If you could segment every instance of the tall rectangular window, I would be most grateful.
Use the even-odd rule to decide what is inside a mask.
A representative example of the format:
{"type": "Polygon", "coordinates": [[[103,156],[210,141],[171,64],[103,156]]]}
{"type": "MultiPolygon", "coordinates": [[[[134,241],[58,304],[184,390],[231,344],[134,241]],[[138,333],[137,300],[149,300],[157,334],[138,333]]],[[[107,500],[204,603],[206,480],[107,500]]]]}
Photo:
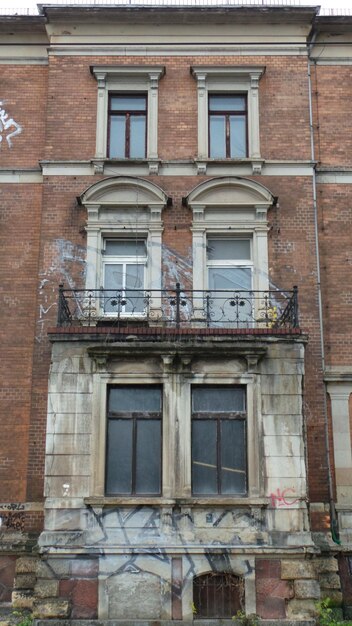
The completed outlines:
{"type": "Polygon", "coordinates": [[[193,386],[192,391],[192,494],[197,495],[245,495],[247,491],[247,464],[246,405],[245,388],[240,386],[193,386]]]}
{"type": "Polygon", "coordinates": [[[109,314],[116,313],[117,315],[143,313],[145,306],[144,298],[145,276],[145,268],[147,260],[146,243],[145,239],[120,239],[106,239],[104,243],[103,258],[103,262],[104,312],[109,314]]]}
{"type": "Polygon", "coordinates": [[[108,145],[110,158],[125,158],[129,159],[146,157],[146,131],[147,109],[147,96],[143,94],[134,95],[125,94],[121,95],[110,95],[109,100],[109,136],[108,145]]]}
{"type": "Polygon", "coordinates": [[[252,239],[209,237],[207,241],[207,256],[208,288],[212,293],[209,305],[209,320],[214,323],[233,322],[239,325],[246,324],[254,320],[254,302],[250,295],[252,288],[252,277],[253,267],[251,249],[252,239]]]}
{"type": "Polygon", "coordinates": [[[209,97],[208,109],[209,115],[209,156],[212,158],[244,158],[248,156],[247,141],[247,99],[246,95],[220,94],[215,95],[211,94],[209,97]]]}
{"type": "Polygon", "coordinates": [[[106,495],[159,495],[161,491],[161,445],[162,423],[162,395],[160,387],[148,386],[111,386],[108,391],[107,412],[108,425],[107,430],[106,479],[106,495]]]}

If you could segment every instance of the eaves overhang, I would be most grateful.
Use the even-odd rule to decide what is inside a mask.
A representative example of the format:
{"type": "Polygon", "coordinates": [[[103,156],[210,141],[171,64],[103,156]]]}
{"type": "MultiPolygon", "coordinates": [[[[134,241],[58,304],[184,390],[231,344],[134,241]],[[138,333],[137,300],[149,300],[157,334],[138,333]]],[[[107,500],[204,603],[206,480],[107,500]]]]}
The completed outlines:
{"type": "Polygon", "coordinates": [[[243,24],[247,23],[256,24],[279,24],[283,23],[300,25],[311,24],[319,12],[319,6],[314,5],[302,7],[292,6],[232,6],[203,5],[192,6],[179,4],[179,6],[165,5],[144,6],[122,5],[72,5],[74,6],[38,4],[39,15],[45,16],[49,23],[58,22],[70,22],[79,21],[83,23],[124,22],[128,23],[141,24],[151,23],[155,25],[162,24],[170,24],[170,20],[175,24],[209,24],[209,20],[214,24],[226,24],[230,23],[243,24]]]}

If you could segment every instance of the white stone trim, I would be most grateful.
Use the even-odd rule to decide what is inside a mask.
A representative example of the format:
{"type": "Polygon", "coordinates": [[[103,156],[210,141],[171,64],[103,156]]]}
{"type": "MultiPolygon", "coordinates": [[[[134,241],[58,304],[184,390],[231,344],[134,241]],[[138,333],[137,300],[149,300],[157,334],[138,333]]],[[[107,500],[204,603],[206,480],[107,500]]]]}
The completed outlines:
{"type": "Polygon", "coordinates": [[[0,168],[0,184],[37,184],[43,182],[43,173],[39,170],[4,169],[2,171],[0,168]]]}
{"type": "Polygon", "coordinates": [[[350,504],[352,492],[352,459],[351,438],[349,408],[349,398],[352,393],[352,380],[346,382],[332,381],[334,382],[327,381],[327,390],[331,400],[331,408],[333,432],[333,441],[337,500],[338,504],[350,504]]]}
{"type": "Polygon", "coordinates": [[[158,148],[157,144],[158,136],[158,86],[160,78],[164,75],[165,70],[164,66],[112,66],[92,66],[91,71],[98,83],[97,96],[96,152],[95,157],[99,159],[103,159],[107,157],[108,100],[109,92],[122,92],[139,91],[144,90],[147,94],[147,159],[158,160],[158,148]]]}
{"type": "Polygon", "coordinates": [[[240,66],[226,66],[222,67],[210,66],[191,66],[191,72],[197,82],[198,94],[198,161],[207,160],[209,155],[208,136],[208,96],[210,92],[236,92],[247,93],[248,119],[248,158],[253,159],[260,159],[259,116],[259,81],[265,70],[265,67],[240,66]]]}
{"type": "Polygon", "coordinates": [[[87,260],[86,289],[99,289],[102,284],[102,258],[101,253],[105,238],[136,236],[146,239],[148,259],[145,280],[146,288],[153,289],[161,289],[161,248],[163,227],[161,217],[161,213],[167,202],[167,196],[161,189],[154,184],[144,180],[125,177],[116,177],[103,180],[88,188],[81,196],[81,203],[87,208],[87,260]]]}
{"type": "MultiPolygon", "coordinates": [[[[160,57],[168,56],[172,57],[183,56],[189,57],[190,56],[204,57],[215,56],[231,56],[236,55],[237,57],[258,56],[307,56],[307,48],[305,44],[296,44],[292,45],[280,44],[276,46],[255,44],[249,44],[245,45],[237,44],[210,44],[206,42],[191,46],[184,44],[172,47],[168,44],[163,44],[157,45],[147,43],[138,45],[130,43],[122,44],[121,43],[101,45],[94,47],[93,53],[95,57],[103,56],[118,57],[122,55],[141,57],[149,56],[160,57]]],[[[74,47],[68,44],[59,47],[51,46],[47,56],[92,56],[92,47],[88,44],[82,44],[74,47]]]]}
{"type": "Polygon", "coordinates": [[[199,185],[188,195],[187,203],[193,213],[192,231],[193,235],[193,265],[194,269],[193,282],[196,289],[203,290],[207,289],[207,263],[206,256],[207,236],[212,235],[219,235],[232,236],[245,235],[252,239],[253,285],[253,290],[265,290],[269,288],[267,231],[267,211],[272,204],[274,199],[270,191],[263,186],[251,180],[227,177],[223,178],[213,179],[199,185]]]}

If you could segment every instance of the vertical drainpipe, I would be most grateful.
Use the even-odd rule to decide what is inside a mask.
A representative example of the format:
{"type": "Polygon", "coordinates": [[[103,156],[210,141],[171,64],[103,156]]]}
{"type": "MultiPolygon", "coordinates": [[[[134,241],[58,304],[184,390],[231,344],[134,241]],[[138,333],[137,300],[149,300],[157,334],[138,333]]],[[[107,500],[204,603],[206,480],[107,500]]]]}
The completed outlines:
{"type": "MultiPolygon", "coordinates": [[[[313,174],[312,178],[313,196],[314,228],[317,275],[318,304],[319,326],[321,353],[321,366],[323,377],[325,372],[325,355],[324,332],[321,281],[319,240],[317,199],[317,192],[315,154],[314,132],[313,121],[312,98],[311,64],[310,53],[316,37],[316,30],[313,34],[308,44],[308,56],[307,60],[308,72],[309,115],[311,154],[311,160],[313,164],[313,174]]],[[[330,447],[328,421],[327,396],[327,390],[325,381],[323,380],[324,389],[323,400],[324,422],[324,431],[327,459],[328,481],[330,520],[330,526],[332,538],[335,543],[340,544],[338,522],[335,506],[330,458],[330,447]]]]}

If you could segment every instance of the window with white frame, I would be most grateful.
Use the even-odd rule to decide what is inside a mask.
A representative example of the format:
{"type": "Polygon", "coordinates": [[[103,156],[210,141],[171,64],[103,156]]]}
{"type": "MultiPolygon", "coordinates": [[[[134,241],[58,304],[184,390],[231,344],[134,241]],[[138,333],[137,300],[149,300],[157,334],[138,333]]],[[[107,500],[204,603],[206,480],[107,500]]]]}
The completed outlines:
{"type": "Polygon", "coordinates": [[[207,241],[207,269],[208,289],[211,293],[209,316],[214,323],[220,323],[224,320],[232,320],[240,324],[251,321],[252,313],[251,293],[253,283],[252,242],[250,238],[232,238],[221,236],[213,236],[209,234],[207,241]]]}
{"type": "Polygon", "coordinates": [[[145,305],[145,286],[147,255],[147,249],[146,240],[141,238],[130,239],[120,238],[113,239],[109,238],[104,240],[104,248],[102,257],[103,263],[104,312],[104,313],[122,315],[143,314],[145,305]]]}
{"type": "Polygon", "coordinates": [[[97,99],[96,154],[95,159],[136,159],[145,158],[149,160],[158,160],[158,91],[159,81],[166,69],[162,66],[112,66],[91,66],[91,72],[98,82],[97,99]]]}
{"type": "Polygon", "coordinates": [[[211,179],[202,183],[192,190],[186,201],[193,214],[192,230],[193,242],[193,281],[195,290],[224,289],[250,291],[264,291],[269,289],[268,262],[268,235],[267,212],[275,199],[266,187],[251,180],[237,177],[222,177],[211,179]]]}
{"type": "Polygon", "coordinates": [[[192,66],[191,72],[197,82],[198,94],[198,161],[206,161],[210,159],[247,159],[260,160],[259,113],[259,81],[265,70],[265,67],[239,66],[192,66]]]}
{"type": "MultiPolygon", "coordinates": [[[[161,290],[161,251],[163,224],[161,218],[162,211],[169,199],[163,190],[153,183],[142,179],[124,176],[118,176],[104,179],[88,188],[81,196],[81,204],[87,208],[87,243],[86,288],[92,296],[96,310],[91,312],[91,316],[97,318],[117,315],[121,316],[142,315],[145,311],[146,304],[145,291],[150,290],[161,290]]],[[[155,307],[155,312],[160,305],[159,298],[154,298],[150,307],[155,307]]]]}

